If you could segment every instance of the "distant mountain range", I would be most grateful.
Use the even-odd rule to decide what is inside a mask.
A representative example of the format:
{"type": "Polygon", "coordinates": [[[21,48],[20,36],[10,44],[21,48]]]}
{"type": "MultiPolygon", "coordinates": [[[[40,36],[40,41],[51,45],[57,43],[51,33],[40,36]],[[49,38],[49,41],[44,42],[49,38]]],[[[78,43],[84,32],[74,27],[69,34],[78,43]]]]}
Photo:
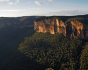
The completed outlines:
{"type": "Polygon", "coordinates": [[[33,23],[35,18],[35,16],[27,16],[23,17],[17,17],[15,18],[11,17],[13,18],[9,17],[0,17],[0,28],[6,27],[10,27],[21,28],[29,27],[33,27],[33,23]]]}

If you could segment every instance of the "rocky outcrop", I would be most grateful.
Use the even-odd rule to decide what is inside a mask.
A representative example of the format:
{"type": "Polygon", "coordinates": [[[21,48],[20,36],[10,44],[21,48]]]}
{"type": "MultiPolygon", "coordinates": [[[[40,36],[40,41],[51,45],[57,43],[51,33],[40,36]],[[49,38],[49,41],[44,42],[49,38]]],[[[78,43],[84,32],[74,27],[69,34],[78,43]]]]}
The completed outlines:
{"type": "Polygon", "coordinates": [[[45,20],[37,21],[39,22],[34,22],[34,30],[37,30],[37,32],[50,32],[51,34],[60,33],[64,33],[62,34],[66,35],[66,27],[64,23],[65,22],[61,22],[63,21],[57,19],[55,20],[48,19],[48,21],[46,18],[45,20]]]}
{"type": "Polygon", "coordinates": [[[72,38],[79,38],[84,39],[88,39],[88,25],[85,25],[84,27],[83,23],[82,23],[78,21],[73,21],[66,23],[65,24],[62,20],[56,19],[51,20],[53,19],[45,19],[37,22],[35,20],[34,25],[34,30],[38,31],[36,32],[41,32],[45,33],[46,32],[50,32],[51,34],[62,33],[64,36],[72,38]]]}
{"type": "Polygon", "coordinates": [[[76,36],[82,38],[84,38],[84,28],[83,24],[78,21],[71,21],[72,27],[72,31],[73,37],[75,35],[76,36]],[[76,32],[76,35],[75,34],[76,32]]]}

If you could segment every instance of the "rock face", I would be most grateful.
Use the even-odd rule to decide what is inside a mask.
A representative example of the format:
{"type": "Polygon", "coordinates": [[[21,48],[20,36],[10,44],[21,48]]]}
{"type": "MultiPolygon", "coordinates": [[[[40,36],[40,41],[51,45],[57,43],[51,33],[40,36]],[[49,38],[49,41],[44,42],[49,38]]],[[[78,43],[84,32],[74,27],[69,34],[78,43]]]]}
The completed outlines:
{"type": "Polygon", "coordinates": [[[36,32],[41,32],[45,33],[46,32],[50,32],[51,34],[62,33],[64,36],[72,38],[79,38],[84,39],[88,39],[88,25],[85,25],[84,27],[83,23],[82,23],[78,21],[72,21],[68,23],[64,23],[64,22],[58,19],[50,20],[52,19],[43,19],[45,20],[37,21],[39,22],[34,21],[34,30],[38,31],[36,32]]]}

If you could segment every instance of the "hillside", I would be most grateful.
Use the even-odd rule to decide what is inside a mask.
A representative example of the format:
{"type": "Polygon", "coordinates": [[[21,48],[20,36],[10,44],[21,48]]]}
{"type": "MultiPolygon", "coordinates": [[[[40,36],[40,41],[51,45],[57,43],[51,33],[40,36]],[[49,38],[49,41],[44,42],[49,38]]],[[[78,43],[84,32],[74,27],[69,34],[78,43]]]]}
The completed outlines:
{"type": "Polygon", "coordinates": [[[9,27],[14,28],[12,27],[17,28],[22,28],[29,27],[33,27],[34,19],[35,21],[35,15],[34,17],[32,16],[26,16],[24,17],[19,17],[15,18],[11,17],[13,18],[4,17],[0,17],[0,28],[7,28],[5,27],[11,28],[9,27]]]}
{"type": "Polygon", "coordinates": [[[16,38],[18,37],[25,32],[29,30],[29,28],[34,26],[34,19],[36,18],[33,18],[29,17],[31,18],[27,17],[23,17],[11,18],[1,17],[0,20],[0,47],[3,47],[4,45],[9,43],[9,41],[11,41],[16,38]],[[25,18],[25,20],[20,20],[24,18],[25,18]]]}
{"type": "MultiPolygon", "coordinates": [[[[78,16],[53,16],[49,17],[43,16],[28,16],[12,18],[1,17],[0,20],[0,70],[87,70],[88,68],[88,40],[86,36],[85,39],[78,37],[78,38],[73,36],[71,38],[69,34],[67,38],[67,34],[56,32],[58,30],[54,30],[55,32],[55,34],[50,34],[49,30],[48,32],[50,26],[55,26],[56,29],[58,27],[52,23],[50,23],[57,19],[58,19],[57,22],[61,21],[60,22],[60,26],[67,27],[66,25],[70,25],[69,24],[69,22],[73,21],[77,24],[75,25],[81,24],[86,25],[84,30],[87,30],[87,27],[86,27],[88,23],[87,22],[88,15],[82,15],[78,16]],[[38,31],[38,29],[35,29],[35,25],[34,24],[35,22],[40,24],[37,25],[44,27],[45,26],[46,26],[45,28],[46,32],[40,32],[44,30],[42,30],[38,31]],[[34,31],[34,29],[37,31],[37,32],[34,31]],[[47,21],[44,21],[45,20],[47,21]]],[[[73,34],[74,32],[76,36],[76,27],[74,27],[74,29],[73,34]]],[[[64,28],[60,28],[63,30],[60,32],[64,32],[64,28]]],[[[85,33],[84,35],[85,37],[87,33],[85,33]]],[[[67,29],[65,30],[71,30],[69,29],[65,28],[67,29]]],[[[67,33],[71,34],[69,32],[69,31],[67,33]]],[[[80,35],[81,37],[83,36],[81,35],[80,35]]],[[[71,26],[67,26],[69,27],[71,26]]],[[[52,33],[52,30],[51,31],[52,33]]]]}
{"type": "Polygon", "coordinates": [[[0,70],[23,70],[27,69],[28,70],[29,68],[29,66],[26,66],[30,63],[28,62],[30,58],[29,58],[24,55],[19,51],[18,52],[18,47],[20,43],[24,41],[24,37],[27,37],[31,35],[36,31],[33,30],[33,26],[32,28],[26,29],[28,30],[22,33],[24,34],[21,34],[12,40],[7,43],[5,42],[3,42],[7,44],[4,44],[2,48],[0,48],[0,61],[1,59],[0,64],[0,70]]]}
{"type": "Polygon", "coordinates": [[[34,18],[32,19],[33,18],[26,19],[24,19],[29,22],[23,22],[24,20],[20,21],[20,19],[24,18],[23,17],[11,18],[7,18],[4,17],[0,18],[0,27],[1,25],[0,30],[0,70],[22,70],[22,69],[24,70],[22,67],[24,67],[28,65],[28,63],[24,61],[28,61],[29,59],[30,58],[26,58],[25,55],[24,55],[20,52],[18,51],[18,47],[20,43],[24,41],[24,37],[27,37],[33,34],[34,33],[35,33],[33,26],[34,22],[33,24],[34,20],[34,18]],[[22,65],[25,63],[25,65],[23,66],[22,65]],[[30,20],[31,19],[33,20],[30,20]]]}
{"type": "Polygon", "coordinates": [[[50,70],[48,69],[57,70],[87,70],[88,68],[88,58],[87,60],[88,54],[87,48],[88,46],[88,15],[82,15],[84,16],[80,15],[82,16],[55,16],[47,17],[43,16],[39,17],[41,16],[36,17],[35,21],[34,22],[34,29],[36,32],[36,33],[29,37],[25,38],[24,42],[22,42],[19,46],[19,51],[23,53],[28,57],[33,60],[33,61],[39,63],[36,65],[35,63],[30,65],[29,66],[31,70],[50,70]],[[33,67],[35,68],[32,68],[33,67]]]}

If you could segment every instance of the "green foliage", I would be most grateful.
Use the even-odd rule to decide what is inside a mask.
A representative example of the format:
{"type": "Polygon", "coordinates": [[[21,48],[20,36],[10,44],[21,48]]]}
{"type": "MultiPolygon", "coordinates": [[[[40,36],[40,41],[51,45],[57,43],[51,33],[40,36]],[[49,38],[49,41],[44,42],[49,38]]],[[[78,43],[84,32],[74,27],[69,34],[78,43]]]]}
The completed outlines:
{"type": "Polygon", "coordinates": [[[26,17],[22,17],[12,18],[1,17],[0,20],[0,28],[8,28],[6,27],[11,28],[22,28],[29,27],[33,27],[34,23],[34,21],[35,17],[27,16],[26,17]]]}
{"type": "Polygon", "coordinates": [[[40,21],[45,19],[47,17],[43,16],[36,16],[35,21],[40,21]]]}
{"type": "Polygon", "coordinates": [[[45,18],[45,16],[36,16],[36,20],[38,18],[45,18]]]}
{"type": "Polygon", "coordinates": [[[85,19],[81,17],[74,17],[76,18],[71,18],[66,21],[66,22],[75,21],[81,21],[85,19]]]}
{"type": "Polygon", "coordinates": [[[48,17],[44,16],[37,16],[35,20],[36,21],[40,21],[46,19],[57,19],[61,20],[66,23],[70,22],[71,21],[78,21],[84,24],[87,24],[88,22],[88,15],[80,15],[78,16],[49,16],[51,17],[47,16],[48,17]]]}
{"type": "Polygon", "coordinates": [[[64,68],[66,68],[71,69],[69,70],[74,69],[74,70],[78,68],[76,66],[78,62],[78,58],[79,54],[78,48],[81,49],[82,40],[81,42],[81,40],[71,39],[65,38],[62,34],[58,34],[52,35],[48,33],[35,33],[33,36],[25,38],[25,41],[24,42],[20,44],[18,49],[23,53],[25,54],[32,59],[33,59],[37,62],[41,64],[43,64],[49,67],[51,67],[57,69],[57,70],[60,69],[62,70],[64,66],[64,68]]]}
{"type": "Polygon", "coordinates": [[[64,23],[67,23],[73,21],[78,21],[84,24],[87,24],[88,20],[88,18],[80,17],[76,17],[72,18],[66,19],[68,20],[64,23]]]}
{"type": "Polygon", "coordinates": [[[59,19],[58,17],[51,17],[52,20],[59,19]]]}
{"type": "Polygon", "coordinates": [[[47,70],[53,70],[55,69],[49,68],[44,69],[47,70]]]}
{"type": "Polygon", "coordinates": [[[80,65],[81,63],[80,68],[82,70],[87,70],[88,68],[88,44],[86,44],[86,45],[82,51],[82,53],[80,59],[81,60],[80,65]]]}
{"type": "Polygon", "coordinates": [[[42,16],[37,16],[35,20],[36,21],[40,21],[46,19],[52,19],[50,20],[60,19],[58,17],[54,16],[49,17],[48,15],[48,17],[42,16]]]}
{"type": "Polygon", "coordinates": [[[32,18],[29,16],[25,16],[27,17],[23,17],[19,20],[21,21],[25,21],[24,20],[32,18]]]}

